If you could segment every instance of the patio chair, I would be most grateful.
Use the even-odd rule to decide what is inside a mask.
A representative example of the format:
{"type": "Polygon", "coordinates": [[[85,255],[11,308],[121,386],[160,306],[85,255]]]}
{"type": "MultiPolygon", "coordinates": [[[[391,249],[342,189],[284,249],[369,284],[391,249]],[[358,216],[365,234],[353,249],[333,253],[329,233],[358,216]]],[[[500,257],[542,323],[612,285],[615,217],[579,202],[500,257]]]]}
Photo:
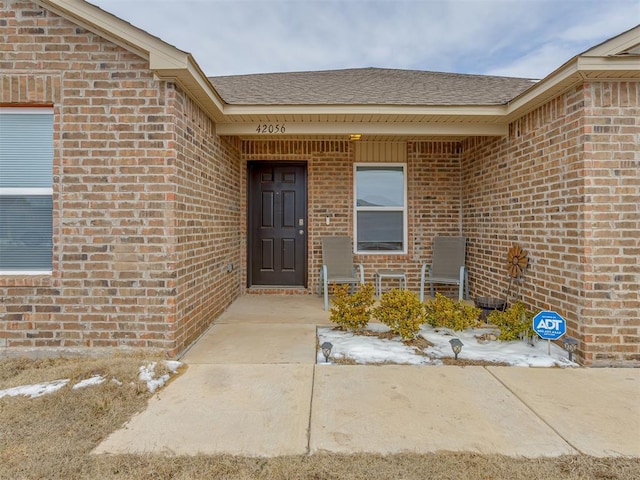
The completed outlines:
{"type": "Polygon", "coordinates": [[[328,287],[330,283],[356,285],[357,283],[364,284],[364,269],[362,264],[358,264],[359,276],[356,272],[356,267],[353,262],[353,245],[349,236],[333,236],[331,237],[322,237],[322,256],[323,262],[320,273],[319,288],[319,296],[324,292],[324,309],[329,310],[328,291],[328,287]]]}
{"type": "Polygon", "coordinates": [[[423,264],[421,270],[420,295],[420,300],[424,302],[424,291],[425,283],[429,282],[430,290],[430,295],[434,297],[434,284],[450,284],[459,286],[459,300],[462,300],[466,288],[466,300],[469,296],[468,273],[465,265],[466,237],[435,237],[433,247],[432,264],[423,264]]]}

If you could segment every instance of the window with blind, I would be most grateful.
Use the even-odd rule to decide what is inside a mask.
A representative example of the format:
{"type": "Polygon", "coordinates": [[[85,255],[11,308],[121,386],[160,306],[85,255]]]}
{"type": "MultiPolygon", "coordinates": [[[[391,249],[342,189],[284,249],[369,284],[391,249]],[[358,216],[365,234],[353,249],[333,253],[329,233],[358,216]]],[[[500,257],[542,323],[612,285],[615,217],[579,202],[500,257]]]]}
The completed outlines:
{"type": "Polygon", "coordinates": [[[0,274],[44,274],[52,272],[52,211],[53,139],[53,112],[51,108],[0,108],[0,274]]]}
{"type": "Polygon", "coordinates": [[[355,223],[356,253],[406,253],[407,245],[406,173],[406,164],[355,164],[355,223]]]}

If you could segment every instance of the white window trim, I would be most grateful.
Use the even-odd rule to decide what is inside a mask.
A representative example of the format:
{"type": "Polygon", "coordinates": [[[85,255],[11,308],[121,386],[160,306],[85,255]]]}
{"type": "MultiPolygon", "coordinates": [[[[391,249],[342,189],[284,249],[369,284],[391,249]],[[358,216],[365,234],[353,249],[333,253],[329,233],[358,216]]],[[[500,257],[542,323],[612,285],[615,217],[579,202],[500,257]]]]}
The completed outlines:
{"type": "MultiPolygon", "coordinates": [[[[0,189],[0,195],[46,195],[50,196],[53,195],[53,188],[13,188],[5,187],[0,189]]],[[[41,114],[46,113],[54,115],[54,111],[53,107],[0,107],[0,114],[4,113],[17,114],[41,114]]],[[[32,270],[4,270],[0,269],[0,276],[38,276],[47,275],[52,276],[53,270],[44,270],[40,271],[32,270]]]]}
{"type": "Polygon", "coordinates": [[[353,217],[354,245],[354,251],[356,254],[369,255],[406,255],[408,252],[408,198],[407,163],[391,162],[355,162],[353,168],[353,199],[354,213],[353,217]],[[357,168],[362,166],[371,167],[397,167],[401,166],[403,170],[403,207],[357,207],[357,168]],[[357,220],[357,213],[360,211],[400,211],[401,209],[403,213],[403,249],[399,251],[358,251],[357,220]]]}
{"type": "Polygon", "coordinates": [[[41,114],[46,113],[53,114],[54,112],[53,107],[0,107],[0,113],[19,114],[41,114]]]}
{"type": "Polygon", "coordinates": [[[52,270],[44,271],[18,271],[0,270],[0,276],[50,276],[53,274],[52,270]]]}
{"type": "Polygon", "coordinates": [[[35,196],[39,195],[46,196],[51,196],[53,193],[53,188],[24,188],[20,187],[18,188],[0,187],[0,196],[21,195],[30,195],[35,196]]]}

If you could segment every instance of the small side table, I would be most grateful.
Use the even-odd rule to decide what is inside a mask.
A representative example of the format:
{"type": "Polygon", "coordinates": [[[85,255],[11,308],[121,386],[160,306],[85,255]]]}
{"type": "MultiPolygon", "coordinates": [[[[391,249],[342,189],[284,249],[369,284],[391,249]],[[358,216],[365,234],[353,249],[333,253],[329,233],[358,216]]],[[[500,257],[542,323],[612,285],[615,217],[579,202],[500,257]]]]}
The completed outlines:
{"type": "Polygon", "coordinates": [[[387,279],[397,279],[399,282],[399,289],[406,289],[407,281],[405,272],[401,270],[396,270],[382,269],[375,272],[375,290],[376,296],[380,296],[382,293],[382,280],[386,278],[387,279]]]}

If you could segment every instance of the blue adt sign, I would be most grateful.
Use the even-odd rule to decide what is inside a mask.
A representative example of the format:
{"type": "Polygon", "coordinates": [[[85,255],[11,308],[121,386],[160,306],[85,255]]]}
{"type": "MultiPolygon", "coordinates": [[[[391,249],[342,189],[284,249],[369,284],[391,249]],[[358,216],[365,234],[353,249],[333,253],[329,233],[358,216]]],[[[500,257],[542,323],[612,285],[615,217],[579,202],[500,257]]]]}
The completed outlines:
{"type": "Polygon", "coordinates": [[[542,339],[555,340],[566,334],[566,320],[554,311],[542,311],[533,317],[533,329],[542,339]]]}

